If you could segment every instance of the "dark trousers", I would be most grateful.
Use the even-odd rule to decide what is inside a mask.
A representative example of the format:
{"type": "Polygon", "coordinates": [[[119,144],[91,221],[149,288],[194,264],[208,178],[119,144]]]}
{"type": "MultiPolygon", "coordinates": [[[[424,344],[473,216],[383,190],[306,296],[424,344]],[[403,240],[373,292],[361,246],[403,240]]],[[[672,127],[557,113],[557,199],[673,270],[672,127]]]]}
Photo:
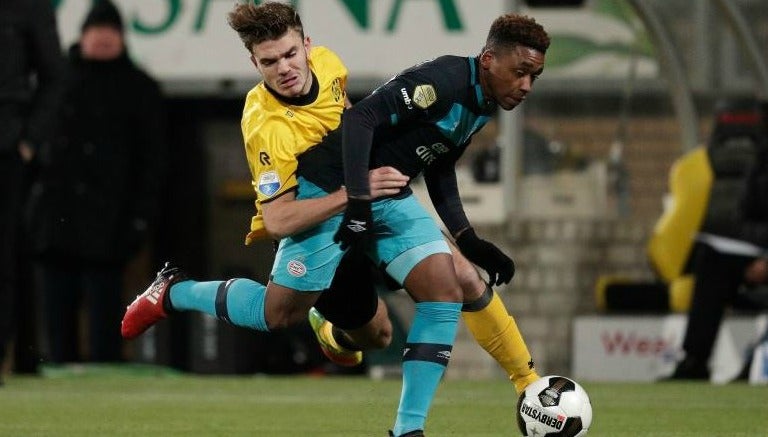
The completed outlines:
{"type": "Polygon", "coordinates": [[[18,244],[22,203],[25,198],[26,186],[24,176],[24,165],[18,153],[0,153],[0,363],[4,360],[7,346],[15,334],[15,313],[16,297],[18,293],[17,270],[19,249],[18,244]]]}
{"type": "Polygon", "coordinates": [[[693,272],[695,276],[695,285],[683,345],[687,357],[705,365],[709,360],[726,307],[732,304],[739,288],[744,281],[744,271],[755,258],[720,253],[703,244],[697,246],[693,272]]]}
{"type": "Polygon", "coordinates": [[[85,309],[87,324],[87,361],[96,362],[117,362],[122,360],[122,340],[120,329],[123,308],[122,299],[122,266],[90,266],[85,263],[77,263],[68,261],[59,263],[47,262],[40,264],[41,287],[43,292],[44,310],[51,363],[62,363],[83,361],[80,344],[81,309],[85,309]]]}

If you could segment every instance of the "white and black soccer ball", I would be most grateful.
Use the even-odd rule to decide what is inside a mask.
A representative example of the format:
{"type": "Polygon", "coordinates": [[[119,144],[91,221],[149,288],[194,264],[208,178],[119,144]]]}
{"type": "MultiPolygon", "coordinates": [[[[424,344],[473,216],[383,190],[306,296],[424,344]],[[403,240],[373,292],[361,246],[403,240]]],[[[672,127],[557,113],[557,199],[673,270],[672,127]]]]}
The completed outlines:
{"type": "Polygon", "coordinates": [[[519,397],[516,416],[519,428],[523,436],[552,437],[582,437],[586,435],[592,422],[592,409],[590,400],[585,390],[573,380],[562,376],[551,375],[543,377],[527,386],[525,390],[519,397]]]}

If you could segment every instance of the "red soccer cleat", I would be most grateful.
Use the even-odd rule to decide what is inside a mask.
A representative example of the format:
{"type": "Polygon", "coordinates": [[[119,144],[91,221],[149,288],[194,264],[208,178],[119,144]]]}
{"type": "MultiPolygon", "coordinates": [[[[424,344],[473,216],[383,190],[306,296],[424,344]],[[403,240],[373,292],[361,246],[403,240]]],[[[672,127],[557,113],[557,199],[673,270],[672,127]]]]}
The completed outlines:
{"type": "Polygon", "coordinates": [[[166,294],[173,284],[187,280],[187,274],[180,269],[166,262],[164,266],[157,274],[155,279],[146,290],[133,301],[127,308],[121,324],[121,334],[126,339],[132,339],[143,333],[158,321],[166,318],[168,311],[166,300],[166,294]]]}

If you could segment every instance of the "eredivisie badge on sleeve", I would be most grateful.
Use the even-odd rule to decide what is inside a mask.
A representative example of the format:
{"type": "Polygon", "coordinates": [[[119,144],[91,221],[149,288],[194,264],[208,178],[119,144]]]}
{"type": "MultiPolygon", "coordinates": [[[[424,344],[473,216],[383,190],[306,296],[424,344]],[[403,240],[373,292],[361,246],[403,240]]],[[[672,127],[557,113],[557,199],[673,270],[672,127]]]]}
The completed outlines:
{"type": "Polygon", "coordinates": [[[257,184],[259,192],[268,197],[273,195],[280,189],[281,183],[279,176],[275,170],[264,172],[259,175],[258,184],[257,184]]]}
{"type": "Polygon", "coordinates": [[[437,95],[433,86],[428,84],[423,84],[415,87],[412,100],[415,105],[423,109],[427,108],[437,101],[437,95]]]}

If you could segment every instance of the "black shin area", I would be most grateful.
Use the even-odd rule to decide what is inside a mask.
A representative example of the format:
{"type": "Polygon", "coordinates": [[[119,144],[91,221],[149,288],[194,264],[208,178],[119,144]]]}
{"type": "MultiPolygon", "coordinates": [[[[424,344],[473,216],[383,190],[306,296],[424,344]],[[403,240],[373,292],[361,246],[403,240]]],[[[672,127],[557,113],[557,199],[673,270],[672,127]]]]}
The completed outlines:
{"type": "Polygon", "coordinates": [[[381,280],[377,269],[367,257],[359,255],[355,256],[347,253],[338,267],[330,288],[322,293],[315,305],[316,309],[329,321],[336,327],[346,330],[361,328],[371,320],[377,312],[378,304],[378,296],[374,282],[381,280]]]}
{"type": "Polygon", "coordinates": [[[447,366],[450,359],[452,349],[452,345],[437,344],[429,343],[405,343],[402,361],[423,361],[432,362],[443,366],[447,366]]]}
{"type": "Polygon", "coordinates": [[[482,295],[474,301],[463,304],[462,311],[469,312],[476,312],[481,310],[488,306],[491,301],[493,297],[493,291],[491,287],[486,284],[486,288],[482,295]]]}

